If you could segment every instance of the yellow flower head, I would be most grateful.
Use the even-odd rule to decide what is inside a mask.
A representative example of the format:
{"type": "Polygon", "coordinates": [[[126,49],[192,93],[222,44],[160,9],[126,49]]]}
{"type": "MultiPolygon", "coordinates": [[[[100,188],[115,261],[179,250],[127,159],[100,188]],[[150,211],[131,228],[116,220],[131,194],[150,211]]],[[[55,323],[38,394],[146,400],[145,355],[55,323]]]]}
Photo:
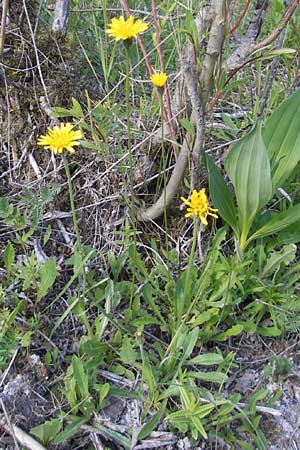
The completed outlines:
{"type": "Polygon", "coordinates": [[[167,77],[166,73],[162,72],[156,72],[158,73],[153,73],[150,77],[152,83],[157,87],[163,88],[167,81],[167,77]]]}
{"type": "Polygon", "coordinates": [[[187,212],[184,217],[189,217],[191,216],[198,217],[204,225],[208,225],[207,218],[208,215],[217,218],[219,217],[215,214],[218,210],[209,207],[208,199],[205,193],[205,189],[204,188],[199,191],[193,190],[190,201],[182,197],[181,196],[181,200],[188,206],[187,212]]]}
{"type": "Polygon", "coordinates": [[[148,28],[148,24],[144,22],[139,19],[135,20],[132,14],[126,21],[122,15],[119,19],[113,17],[109,26],[111,27],[107,29],[106,32],[108,34],[112,37],[117,41],[121,40],[125,41],[137,36],[140,33],[144,31],[148,28]]]}
{"type": "Polygon", "coordinates": [[[48,127],[48,131],[46,135],[41,135],[36,143],[46,149],[52,150],[55,154],[59,154],[66,150],[71,153],[75,153],[74,146],[80,145],[79,140],[83,138],[81,130],[74,131],[72,123],[61,123],[60,126],[56,126],[52,129],[48,127]]]}

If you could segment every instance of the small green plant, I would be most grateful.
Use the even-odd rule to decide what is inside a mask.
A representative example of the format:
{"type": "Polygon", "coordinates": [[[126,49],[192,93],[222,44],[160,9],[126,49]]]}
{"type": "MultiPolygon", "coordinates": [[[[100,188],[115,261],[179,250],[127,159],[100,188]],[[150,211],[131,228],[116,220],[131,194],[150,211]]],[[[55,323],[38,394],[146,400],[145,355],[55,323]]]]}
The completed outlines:
{"type": "Polygon", "coordinates": [[[234,188],[237,205],[235,205],[231,193],[218,169],[213,163],[210,157],[206,157],[209,176],[210,190],[214,205],[218,208],[220,215],[233,231],[238,245],[238,249],[243,253],[248,245],[255,240],[275,234],[279,236],[287,227],[292,227],[291,231],[297,241],[299,235],[297,225],[299,219],[300,205],[296,204],[285,210],[276,213],[270,212],[265,209],[278,189],[284,187],[284,183],[289,179],[300,160],[299,147],[300,139],[298,131],[300,126],[300,118],[299,109],[300,91],[297,91],[274,111],[268,120],[263,130],[261,123],[256,124],[253,130],[232,147],[225,161],[225,169],[234,188]]]}
{"type": "Polygon", "coordinates": [[[278,356],[274,356],[272,357],[271,357],[268,364],[264,367],[263,372],[264,376],[268,377],[272,377],[276,379],[280,378],[291,373],[292,365],[290,360],[284,357],[278,356]]]}

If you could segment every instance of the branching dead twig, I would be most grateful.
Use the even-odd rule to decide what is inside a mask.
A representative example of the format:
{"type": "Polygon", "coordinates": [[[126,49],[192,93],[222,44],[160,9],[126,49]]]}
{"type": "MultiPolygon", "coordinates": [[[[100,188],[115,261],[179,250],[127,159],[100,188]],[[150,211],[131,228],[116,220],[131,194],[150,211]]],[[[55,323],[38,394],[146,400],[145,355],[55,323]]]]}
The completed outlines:
{"type": "Polygon", "coordinates": [[[262,21],[268,5],[268,0],[258,0],[254,12],[252,20],[251,20],[247,31],[243,37],[239,46],[238,47],[227,60],[223,66],[227,74],[236,71],[244,65],[246,60],[252,53],[269,45],[278,37],[293,15],[299,3],[299,0],[294,0],[287,8],[283,16],[276,27],[268,37],[257,43],[256,40],[260,32],[262,21]]]}

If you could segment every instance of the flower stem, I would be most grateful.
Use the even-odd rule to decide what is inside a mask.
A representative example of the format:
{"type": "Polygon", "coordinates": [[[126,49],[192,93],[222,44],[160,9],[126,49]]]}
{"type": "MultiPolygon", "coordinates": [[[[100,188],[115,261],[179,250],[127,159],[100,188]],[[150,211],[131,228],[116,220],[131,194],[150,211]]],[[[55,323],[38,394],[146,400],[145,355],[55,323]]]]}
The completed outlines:
{"type": "Polygon", "coordinates": [[[76,247],[81,250],[81,240],[76,216],[74,200],[70,170],[67,158],[66,157],[64,153],[62,156],[64,164],[64,166],[67,177],[68,186],[69,194],[71,209],[73,222],[76,238],[76,247]]]}
{"type": "Polygon", "coordinates": [[[84,258],[85,256],[82,247],[80,234],[76,215],[74,199],[70,170],[67,158],[64,153],[62,156],[65,170],[67,177],[68,186],[70,202],[73,222],[76,237],[75,250],[75,254],[77,251],[81,258],[82,270],[82,279],[83,283],[82,288],[82,293],[80,294],[82,306],[81,317],[81,321],[86,328],[89,336],[92,337],[93,335],[89,322],[84,309],[84,298],[86,290],[86,279],[85,268],[83,264],[84,258]]]}
{"type": "MultiPolygon", "coordinates": [[[[199,228],[198,226],[199,224],[197,219],[195,219],[194,222],[193,237],[192,246],[189,258],[185,281],[184,290],[184,297],[185,299],[189,283],[191,283],[190,277],[191,269],[194,263],[194,259],[196,247],[199,228]]],[[[174,346],[176,346],[176,342],[179,335],[184,325],[189,318],[190,314],[194,307],[196,302],[198,299],[197,294],[186,310],[183,315],[183,318],[174,335],[164,355],[164,359],[172,351],[174,346]]]]}
{"type": "Polygon", "coordinates": [[[132,304],[134,291],[135,280],[136,258],[136,227],[135,206],[134,183],[134,179],[133,158],[131,146],[131,137],[130,114],[130,104],[129,100],[130,88],[129,78],[130,66],[130,50],[131,40],[126,40],[128,41],[124,41],[126,50],[126,76],[125,80],[126,96],[126,111],[127,131],[128,143],[129,169],[130,186],[131,200],[131,218],[133,233],[133,256],[132,260],[133,264],[133,272],[131,288],[130,301],[130,305],[132,304]]]}
{"type": "Polygon", "coordinates": [[[163,173],[163,191],[164,213],[164,217],[165,237],[165,241],[167,258],[169,261],[169,254],[168,233],[168,226],[167,209],[166,188],[167,184],[166,167],[166,159],[164,137],[164,112],[163,99],[162,90],[161,88],[160,97],[160,102],[161,122],[161,126],[162,140],[161,145],[162,151],[163,173]]]}

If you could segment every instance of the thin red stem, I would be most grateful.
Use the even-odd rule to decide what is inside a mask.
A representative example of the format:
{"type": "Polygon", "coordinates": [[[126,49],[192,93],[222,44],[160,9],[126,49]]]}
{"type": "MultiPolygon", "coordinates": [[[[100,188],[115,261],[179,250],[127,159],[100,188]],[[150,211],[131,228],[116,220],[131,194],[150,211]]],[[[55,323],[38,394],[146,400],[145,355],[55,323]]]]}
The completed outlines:
{"type": "Polygon", "coordinates": [[[246,5],[245,5],[240,17],[239,18],[236,23],[230,30],[230,34],[232,34],[239,26],[242,20],[245,16],[248,10],[251,3],[251,0],[247,0],[246,5]]]}
{"type": "MultiPolygon", "coordinates": [[[[152,12],[153,19],[156,36],[157,42],[157,46],[159,57],[162,72],[166,72],[165,67],[163,54],[161,42],[161,36],[158,24],[157,12],[155,0],[151,0],[152,12]]],[[[170,126],[172,135],[175,136],[175,131],[174,127],[172,111],[170,95],[167,83],[166,83],[164,88],[167,106],[167,115],[169,126],[170,126]]]]}

